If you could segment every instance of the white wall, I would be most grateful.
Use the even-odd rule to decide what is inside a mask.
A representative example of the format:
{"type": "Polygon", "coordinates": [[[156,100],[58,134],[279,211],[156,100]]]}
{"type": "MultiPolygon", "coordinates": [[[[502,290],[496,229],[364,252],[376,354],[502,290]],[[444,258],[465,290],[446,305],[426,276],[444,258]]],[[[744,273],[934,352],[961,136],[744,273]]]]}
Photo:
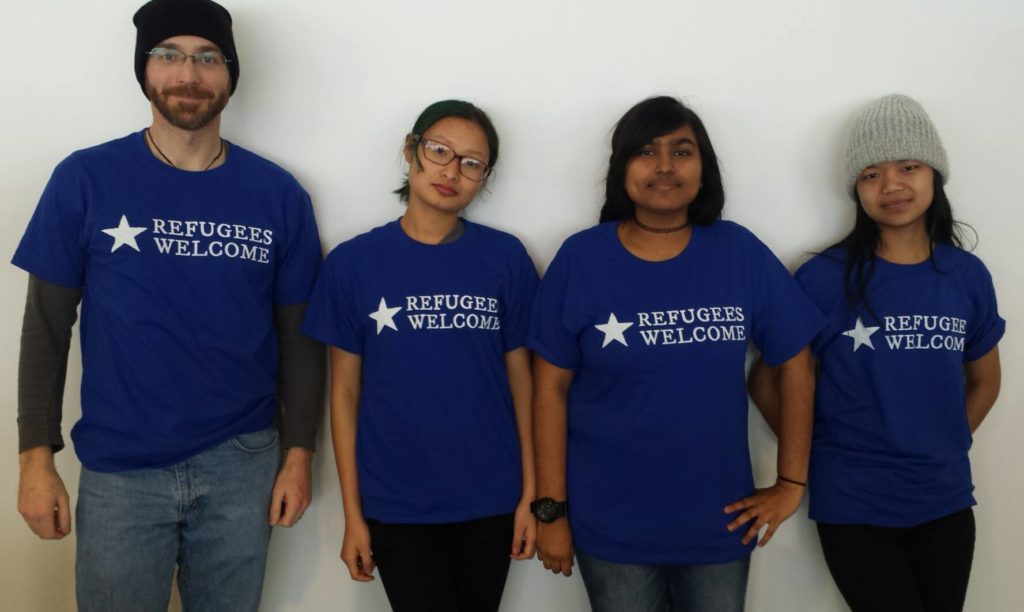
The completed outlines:
{"type": "MultiPolygon", "coordinates": [[[[502,136],[502,158],[488,194],[470,208],[470,217],[519,234],[543,269],[565,235],[595,222],[612,124],[631,104],[655,92],[682,96],[703,116],[722,161],[728,195],[725,215],[750,227],[790,266],[843,234],[853,216],[840,180],[842,134],[854,110],[868,99],[898,90],[921,99],[941,131],[952,162],[949,192],[957,215],[979,230],[979,253],[994,276],[1008,332],[1001,346],[1004,372],[1003,395],[978,435],[972,456],[977,488],[978,539],[967,609],[988,612],[1017,610],[1024,599],[1022,452],[1016,438],[1024,426],[1019,325],[1024,318],[1024,279],[1014,275],[1024,194],[1021,178],[1024,82],[1024,4],[1011,0],[977,2],[864,0],[856,2],[634,0],[627,2],[569,0],[366,2],[225,0],[235,19],[242,73],[237,93],[225,113],[224,136],[281,163],[298,177],[314,198],[325,248],[396,216],[403,210],[389,193],[399,181],[399,151],[404,134],[425,104],[448,96],[472,99],[491,113],[502,136]]],[[[0,2],[0,135],[0,254],[10,258],[53,166],[71,151],[147,126],[150,110],[132,75],[133,11],[142,0],[0,2]]],[[[26,275],[12,266],[1,266],[0,389],[8,413],[0,422],[0,455],[8,459],[0,477],[0,590],[5,610],[73,610],[74,541],[37,541],[15,512],[17,483],[15,410],[17,349],[26,275]]],[[[322,434],[315,466],[316,501],[298,528],[275,532],[264,597],[265,610],[387,610],[381,586],[351,583],[338,557],[342,532],[340,498],[327,438],[322,434]]],[[[753,560],[747,608],[753,611],[842,610],[804,509],[753,560]]],[[[514,564],[506,591],[505,612],[586,610],[580,578],[555,578],[533,561],[514,564]]],[[[759,482],[774,477],[774,442],[761,422],[752,418],[751,439],[759,482]]],[[[73,349],[65,407],[65,433],[78,416],[80,359],[73,349]]],[[[72,452],[61,452],[57,463],[74,498],[79,465],[72,452]]]]}

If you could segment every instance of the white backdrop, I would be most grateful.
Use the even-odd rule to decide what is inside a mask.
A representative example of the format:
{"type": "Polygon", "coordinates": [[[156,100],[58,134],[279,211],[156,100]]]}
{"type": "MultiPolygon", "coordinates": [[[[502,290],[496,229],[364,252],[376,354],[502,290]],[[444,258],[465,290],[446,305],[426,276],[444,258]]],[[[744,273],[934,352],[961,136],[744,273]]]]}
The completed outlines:
{"type": "MultiPolygon", "coordinates": [[[[727,194],[725,216],[749,226],[791,267],[843,234],[852,220],[852,206],[840,187],[841,145],[847,122],[861,103],[898,91],[919,98],[938,125],[951,159],[950,195],[957,216],[973,225],[981,236],[977,252],[992,270],[1008,331],[1001,345],[1004,376],[1002,396],[978,435],[972,455],[977,491],[978,539],[967,609],[987,612],[1016,611],[1024,599],[1022,452],[1016,436],[1022,430],[1019,325],[1024,318],[1024,280],[1013,273],[1024,189],[1020,179],[1024,86],[1024,3],[1008,0],[969,3],[946,0],[715,2],[636,0],[629,2],[568,0],[372,2],[224,0],[233,14],[241,65],[240,85],[225,114],[224,136],[283,165],[297,176],[313,197],[325,248],[400,215],[402,209],[389,191],[398,186],[402,138],[424,105],[449,96],[471,99],[490,112],[502,137],[501,159],[488,192],[468,210],[471,218],[518,234],[543,270],[566,235],[596,222],[612,124],[630,105],[655,92],[682,96],[703,116],[723,165],[727,194]]],[[[149,123],[149,108],[132,75],[133,13],[141,0],[0,2],[0,101],[0,186],[0,255],[10,258],[53,166],[72,151],[138,130],[149,123]]],[[[39,542],[16,513],[16,366],[26,275],[12,266],[1,266],[0,388],[7,411],[0,423],[0,452],[8,467],[0,473],[0,608],[23,611],[74,610],[74,541],[39,542]]],[[[316,501],[299,526],[274,533],[264,596],[265,610],[387,610],[382,587],[352,583],[338,558],[344,520],[329,443],[323,430],[314,469],[316,501]]],[[[747,602],[750,611],[845,610],[824,565],[812,524],[803,510],[754,558],[747,602]]],[[[533,561],[513,564],[503,611],[585,611],[586,600],[579,577],[555,578],[533,561]]],[[[757,417],[751,419],[751,441],[758,481],[774,478],[774,440],[757,417]]],[[[76,341],[68,372],[64,432],[77,420],[81,365],[76,341]]],[[[70,450],[58,455],[58,467],[75,499],[79,464],[70,450]]]]}

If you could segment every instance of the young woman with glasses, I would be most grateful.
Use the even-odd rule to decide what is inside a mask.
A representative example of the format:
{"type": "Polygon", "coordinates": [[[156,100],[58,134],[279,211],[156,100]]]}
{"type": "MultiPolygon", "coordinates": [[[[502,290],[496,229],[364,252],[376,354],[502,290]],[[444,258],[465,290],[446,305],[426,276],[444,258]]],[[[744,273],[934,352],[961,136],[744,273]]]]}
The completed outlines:
{"type": "Polygon", "coordinates": [[[534,411],[538,501],[538,554],[547,569],[569,575],[575,552],[593,610],[700,610],[728,612],[743,609],[750,553],[763,527],[761,546],[769,540],[781,522],[795,512],[803,495],[810,438],[813,376],[808,344],[820,326],[821,316],[767,247],[742,226],[721,219],[724,191],[715,153],[701,119],[675,98],[657,97],[638,103],[621,118],[614,131],[601,224],[568,238],[551,264],[538,292],[528,345],[536,351],[534,411]],[[745,359],[751,340],[782,373],[783,424],[778,457],[778,480],[766,488],[755,490],[748,447],[745,359]]]}
{"type": "MultiPolygon", "coordinates": [[[[963,228],[955,221],[943,186],[949,175],[949,163],[935,127],[921,105],[905,95],[890,95],[869,103],[856,117],[849,132],[845,169],[846,188],[856,206],[855,224],[849,235],[799,268],[795,279],[826,315],[828,323],[811,345],[818,364],[814,435],[810,464],[810,517],[816,521],[827,565],[843,597],[854,611],[959,611],[963,607],[973,556],[975,529],[972,507],[975,503],[968,455],[972,435],[997,399],[1000,383],[999,342],[1006,326],[998,311],[991,277],[980,259],[963,250],[963,228]]],[[[760,362],[751,370],[750,391],[769,423],[776,424],[777,376],[760,362]]]]}
{"type": "Polygon", "coordinates": [[[355,581],[371,581],[377,567],[394,611],[497,611],[510,561],[533,556],[536,524],[528,509],[535,492],[531,437],[531,375],[525,339],[538,276],[531,260],[517,238],[459,217],[485,184],[498,158],[499,137],[485,112],[465,101],[449,100],[432,104],[424,110],[405,139],[404,156],[410,169],[398,195],[408,205],[401,218],[338,245],[327,258],[310,301],[303,331],[331,346],[331,426],[345,513],[345,530],[341,556],[355,581]]]}

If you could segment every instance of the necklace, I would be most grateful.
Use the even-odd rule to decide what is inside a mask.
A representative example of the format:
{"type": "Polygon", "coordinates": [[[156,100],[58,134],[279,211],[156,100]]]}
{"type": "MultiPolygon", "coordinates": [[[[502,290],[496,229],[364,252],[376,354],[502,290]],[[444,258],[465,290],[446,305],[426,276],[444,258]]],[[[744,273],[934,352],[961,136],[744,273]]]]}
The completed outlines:
{"type": "MultiPolygon", "coordinates": [[[[146,130],[146,135],[149,141],[165,162],[173,168],[178,169],[176,165],[165,155],[156,143],[150,132],[149,127],[146,130]]],[[[221,158],[225,151],[226,147],[224,140],[221,137],[220,142],[220,147],[216,156],[204,167],[202,171],[209,170],[216,161],[221,158]]]]}
{"type": "Polygon", "coordinates": [[[660,234],[674,233],[684,230],[690,226],[689,220],[681,225],[665,228],[655,227],[647,225],[641,222],[634,216],[633,220],[636,225],[641,229],[648,232],[660,234]]]}

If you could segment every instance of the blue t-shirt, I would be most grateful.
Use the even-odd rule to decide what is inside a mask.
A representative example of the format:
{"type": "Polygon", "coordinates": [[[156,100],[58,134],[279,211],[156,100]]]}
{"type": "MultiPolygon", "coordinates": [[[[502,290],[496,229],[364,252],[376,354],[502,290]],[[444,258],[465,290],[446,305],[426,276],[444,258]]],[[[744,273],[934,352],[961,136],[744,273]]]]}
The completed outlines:
{"type": "Polygon", "coordinates": [[[845,252],[835,248],[815,257],[798,270],[796,280],[825,314],[828,322],[811,346],[821,365],[816,390],[816,413],[809,479],[810,517],[820,522],[898,527],[914,526],[955,512],[975,504],[968,455],[972,440],[966,416],[964,362],[981,358],[996,346],[1006,327],[998,312],[991,276],[978,258],[955,247],[942,245],[935,248],[934,260],[914,265],[897,265],[878,258],[867,291],[868,310],[851,311],[844,291],[845,252]]]}
{"type": "Polygon", "coordinates": [[[72,154],[56,167],[13,259],[13,264],[50,283],[83,290],[80,327],[83,368],[81,395],[82,417],[71,431],[76,451],[84,466],[99,472],[172,465],[236,435],[269,427],[275,418],[278,377],[278,347],[272,307],[307,301],[322,256],[310,199],[298,183],[284,170],[236,145],[230,145],[224,165],[205,172],[186,172],[167,166],[152,156],[140,132],[72,154]]]}
{"type": "Polygon", "coordinates": [[[448,244],[428,245],[412,240],[395,220],[341,244],[328,255],[310,300],[303,328],[305,334],[363,358],[356,447],[358,473],[364,516],[387,523],[449,523],[512,512],[522,495],[520,449],[504,354],[524,345],[538,279],[536,269],[519,240],[508,234],[467,221],[461,237],[448,244]]]}
{"type": "Polygon", "coordinates": [[[544,278],[536,301],[528,346],[553,365],[575,371],[568,397],[567,488],[574,544],[585,553],[613,562],[637,564],[723,563],[748,555],[752,547],[741,544],[743,530],[729,534],[724,506],[754,493],[747,432],[748,404],[745,383],[745,359],[750,340],[759,347],[768,363],[776,365],[798,354],[820,328],[821,316],[772,253],[745,228],[725,220],[694,229],[686,250],[670,260],[649,263],[634,256],[619,242],[616,223],[605,223],[570,237],[561,247],[544,278]]]}

